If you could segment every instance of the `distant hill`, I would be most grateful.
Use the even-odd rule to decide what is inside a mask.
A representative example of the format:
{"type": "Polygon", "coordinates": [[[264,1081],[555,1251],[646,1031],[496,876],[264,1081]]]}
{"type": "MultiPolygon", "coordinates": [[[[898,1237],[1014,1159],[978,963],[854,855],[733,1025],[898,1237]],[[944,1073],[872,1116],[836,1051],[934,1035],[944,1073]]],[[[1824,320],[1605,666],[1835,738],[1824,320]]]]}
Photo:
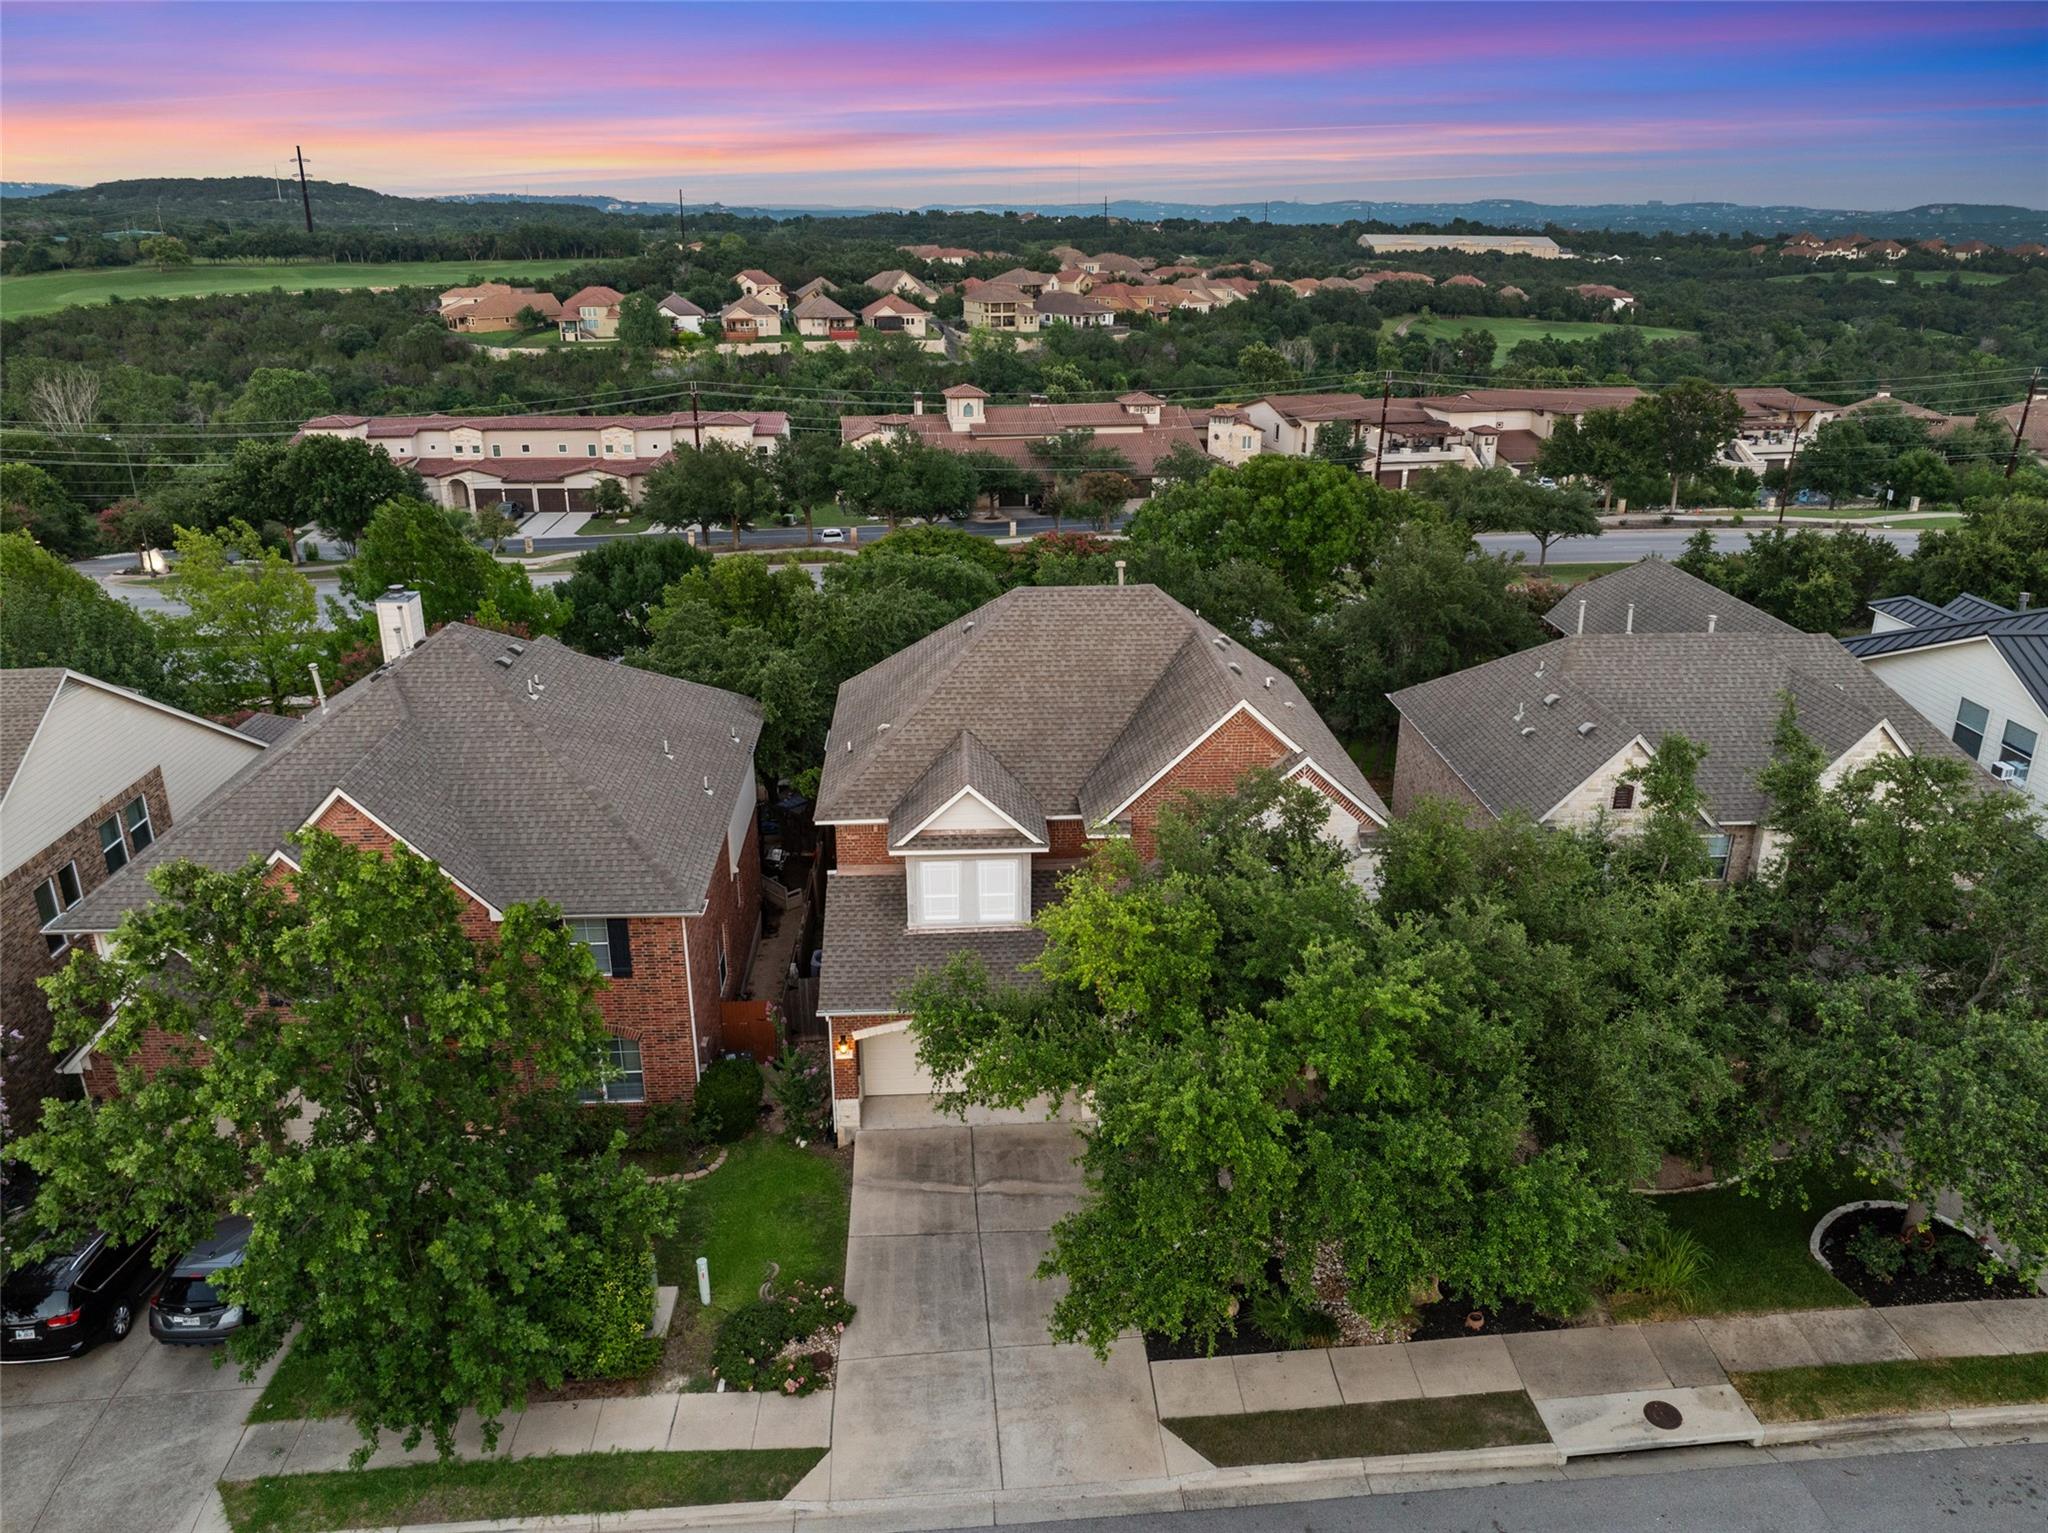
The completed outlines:
{"type": "Polygon", "coordinates": [[[35,198],[75,189],[63,184],[18,181],[0,181],[0,198],[35,198]]]}
{"type": "MultiPolygon", "coordinates": [[[[640,217],[674,217],[678,208],[672,203],[625,199],[599,194],[551,194],[526,197],[502,193],[448,194],[439,201],[468,204],[501,204],[524,201],[538,203],[573,205],[640,217]]],[[[810,206],[796,205],[770,207],[713,203],[685,203],[685,214],[722,213],[744,218],[857,217],[877,213],[897,213],[905,210],[881,205],[810,206]]]]}
{"type": "MultiPolygon", "coordinates": [[[[54,191],[22,198],[23,206],[6,208],[9,223],[31,233],[39,225],[89,230],[110,230],[144,226],[188,230],[194,227],[238,228],[273,224],[287,228],[302,226],[303,213],[298,183],[288,177],[136,179],[54,191]]],[[[577,199],[541,201],[511,200],[486,204],[394,196],[350,184],[316,180],[309,183],[316,227],[332,230],[369,229],[414,233],[504,229],[510,223],[569,223],[605,221],[615,215],[577,199]]],[[[0,195],[12,203],[19,195],[6,188],[0,195]]]]}

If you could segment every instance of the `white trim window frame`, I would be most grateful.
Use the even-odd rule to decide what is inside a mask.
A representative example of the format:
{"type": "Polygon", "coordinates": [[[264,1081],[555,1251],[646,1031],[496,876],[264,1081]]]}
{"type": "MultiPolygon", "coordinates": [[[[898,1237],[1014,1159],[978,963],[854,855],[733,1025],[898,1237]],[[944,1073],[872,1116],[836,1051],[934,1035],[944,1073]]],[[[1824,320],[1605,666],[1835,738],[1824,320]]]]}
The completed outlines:
{"type": "MultiPolygon", "coordinates": [[[[82,890],[75,860],[68,862],[37,885],[34,890],[34,899],[40,919],[39,925],[46,926],[64,911],[79,903],[82,898],[82,890]]],[[[54,958],[64,953],[71,944],[70,936],[60,933],[43,933],[47,955],[54,958]]]]}
{"type": "Polygon", "coordinates": [[[123,806],[121,816],[130,846],[135,853],[139,853],[152,844],[155,838],[146,798],[138,795],[123,806]]]}
{"type": "Polygon", "coordinates": [[[604,919],[570,919],[566,924],[573,939],[586,948],[591,954],[600,974],[609,978],[613,973],[608,921],[604,919]]]}
{"type": "Polygon", "coordinates": [[[962,862],[955,860],[933,860],[920,860],[917,873],[918,892],[915,924],[923,926],[964,924],[962,862]]]}
{"type": "Polygon", "coordinates": [[[596,1086],[584,1088],[578,1098],[586,1105],[644,1103],[646,1099],[644,1062],[639,1041],[614,1035],[606,1038],[598,1047],[598,1059],[602,1078],[596,1086]]]}
{"type": "Polygon", "coordinates": [[[1022,919],[1018,867],[1015,860],[1007,858],[983,858],[975,860],[976,891],[976,919],[979,924],[1014,923],[1022,919]]]}

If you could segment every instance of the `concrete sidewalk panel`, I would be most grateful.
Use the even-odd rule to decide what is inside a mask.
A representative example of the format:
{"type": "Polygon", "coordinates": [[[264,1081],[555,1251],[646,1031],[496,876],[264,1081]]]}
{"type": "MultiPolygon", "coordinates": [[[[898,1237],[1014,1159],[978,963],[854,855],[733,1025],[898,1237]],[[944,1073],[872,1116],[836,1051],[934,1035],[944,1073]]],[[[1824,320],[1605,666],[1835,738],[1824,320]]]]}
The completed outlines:
{"type": "Polygon", "coordinates": [[[1712,1346],[1692,1320],[1643,1325],[1643,1337],[1673,1386],[1684,1388],[1726,1383],[1727,1375],[1712,1346]]]}
{"type": "Polygon", "coordinates": [[[1672,1381],[1639,1329],[1632,1326],[1605,1328],[1590,1327],[1509,1335],[1504,1340],[1524,1388],[1532,1399],[1581,1397],[1669,1387],[1672,1381]]]}
{"type": "Polygon", "coordinates": [[[1889,1307],[1884,1314],[1896,1333],[1918,1358],[1929,1359],[1951,1357],[2005,1355],[2013,1351],[2009,1344],[1987,1327],[1980,1317],[1981,1304],[1964,1302],[1926,1305],[1906,1305],[1889,1307]]]}
{"type": "MultiPolygon", "coordinates": [[[[305,1425],[301,1420],[259,1422],[246,1427],[235,1450],[220,1478],[228,1480],[246,1480],[283,1472],[288,1459],[305,1425]]],[[[10,1460],[14,1452],[14,1424],[10,1419],[8,1449],[10,1460]]]]}
{"type": "Polygon", "coordinates": [[[518,1417],[510,1451],[513,1458],[528,1458],[591,1452],[602,1401],[578,1401],[573,1402],[543,1402],[529,1405],[518,1417]]]}
{"type": "Polygon", "coordinates": [[[941,1189],[868,1183],[860,1185],[852,1202],[849,1232],[852,1237],[945,1233],[976,1230],[977,1226],[975,1193],[964,1189],[941,1189]]]}
{"type": "MultiPolygon", "coordinates": [[[[308,1419],[289,1452],[281,1472],[289,1473],[326,1472],[347,1468],[351,1457],[363,1444],[362,1434],[353,1421],[345,1417],[308,1419]]],[[[508,1418],[507,1427],[508,1433],[513,1418],[508,1418]]]]}
{"type": "Polygon", "coordinates": [[[1049,1324],[1052,1307],[1069,1290],[1066,1278],[1039,1279],[1035,1273],[1050,1245],[1050,1236],[1041,1230],[982,1232],[981,1241],[991,1342],[996,1347],[1051,1344],[1049,1324]]]}
{"type": "Polygon", "coordinates": [[[999,1481],[991,1353],[985,1348],[948,1353],[840,1360],[835,1392],[832,1492],[833,1501],[868,1499],[914,1492],[939,1494],[995,1490],[999,1481]]]}
{"type": "Polygon", "coordinates": [[[608,1399],[600,1402],[592,1451],[659,1451],[668,1448],[679,1397],[673,1393],[608,1399]]]}
{"type": "Polygon", "coordinates": [[[8,1529],[32,1529],[44,1506],[61,1483],[90,1435],[102,1409],[100,1402],[73,1401],[41,1406],[9,1406],[0,1420],[4,1428],[4,1473],[0,1473],[0,1525],[8,1529]]]}
{"type": "Polygon", "coordinates": [[[1332,1349],[1328,1355],[1343,1402],[1349,1405],[1420,1397],[1422,1390],[1406,1345],[1391,1344],[1375,1346],[1349,1346],[1332,1349]]]}
{"type": "Polygon", "coordinates": [[[1697,1325],[1726,1371],[1736,1373],[1818,1365],[1821,1359],[1790,1316],[1784,1313],[1699,1320],[1697,1325]]]}
{"type": "Polygon", "coordinates": [[[935,1191],[971,1192],[973,1185],[973,1150],[970,1130],[963,1126],[863,1133],[857,1136],[852,1183],[857,1187],[878,1184],[935,1191]]]}
{"type": "Polygon", "coordinates": [[[1425,1398],[1520,1390],[1523,1384],[1503,1338],[1495,1336],[1420,1342],[1404,1344],[1425,1398]]]}
{"type": "Polygon", "coordinates": [[[2048,1352],[2048,1297],[1981,1302],[1974,1306],[1977,1317],[1987,1330],[2013,1353],[2048,1352]]]}
{"type": "Polygon", "coordinates": [[[1007,1490],[1162,1479],[1166,1470],[1143,1343],[1132,1339],[1114,1344],[1107,1359],[1099,1361],[1090,1349],[1080,1345],[1038,1346],[995,1350],[993,1378],[1002,1482],[1007,1490]]]}
{"type": "Polygon", "coordinates": [[[761,1396],[752,1392],[728,1392],[721,1394],[686,1394],[678,1396],[666,1447],[671,1451],[704,1451],[751,1448],[753,1442],[761,1396]]]}
{"type": "Polygon", "coordinates": [[[1169,1429],[1162,1425],[1160,1432],[1166,1469],[1169,1476],[1178,1477],[1212,1471],[1216,1466],[1169,1429]]]}
{"type": "MultiPolygon", "coordinates": [[[[846,1295],[859,1311],[842,1340],[841,1359],[889,1355],[945,1353],[990,1346],[980,1241],[972,1232],[944,1234],[858,1238],[848,1240],[846,1295]]],[[[861,1201],[862,1189],[855,1188],[855,1203],[861,1201]]]]}
{"type": "Polygon", "coordinates": [[[1293,1352],[1241,1355],[1232,1359],[1244,1408],[1247,1413],[1335,1406],[1343,1403],[1327,1349],[1315,1349],[1293,1352]]]}
{"type": "Polygon", "coordinates": [[[1791,1317],[1824,1365],[1858,1364],[1909,1359],[1915,1355],[1886,1320],[1884,1310],[1835,1309],[1803,1312],[1791,1317]]]}
{"type": "Polygon", "coordinates": [[[806,1396],[762,1395],[752,1445],[755,1449],[829,1447],[832,1435],[833,1396],[830,1390],[822,1390],[806,1396]]]}
{"type": "Polygon", "coordinates": [[[1242,1414],[1244,1408],[1232,1357],[1210,1357],[1206,1358],[1161,1360],[1150,1364],[1158,1413],[1162,1420],[1196,1416],[1242,1414]]]}

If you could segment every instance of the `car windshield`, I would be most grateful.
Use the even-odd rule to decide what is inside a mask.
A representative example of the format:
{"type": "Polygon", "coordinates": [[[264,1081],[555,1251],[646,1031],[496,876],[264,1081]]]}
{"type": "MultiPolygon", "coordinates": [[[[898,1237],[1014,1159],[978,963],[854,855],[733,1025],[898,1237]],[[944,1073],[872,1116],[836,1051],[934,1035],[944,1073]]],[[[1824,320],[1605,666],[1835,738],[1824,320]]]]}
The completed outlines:
{"type": "Polygon", "coordinates": [[[225,1301],[207,1279],[201,1276],[173,1274],[163,1285],[160,1302],[164,1308],[206,1308],[220,1306],[225,1301]]]}

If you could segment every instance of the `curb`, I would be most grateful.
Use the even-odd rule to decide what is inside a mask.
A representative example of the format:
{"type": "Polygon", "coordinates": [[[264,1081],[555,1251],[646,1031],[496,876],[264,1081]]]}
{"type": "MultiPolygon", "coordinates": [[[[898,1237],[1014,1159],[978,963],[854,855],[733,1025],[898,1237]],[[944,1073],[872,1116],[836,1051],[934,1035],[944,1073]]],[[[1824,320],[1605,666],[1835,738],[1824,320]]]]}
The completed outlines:
{"type": "Polygon", "coordinates": [[[1937,1430],[1991,1427],[2048,1427],[2048,1405],[2025,1404],[2008,1406],[1963,1408],[1765,1425],[1750,1440],[1755,1447],[1770,1447],[1937,1430]]]}

